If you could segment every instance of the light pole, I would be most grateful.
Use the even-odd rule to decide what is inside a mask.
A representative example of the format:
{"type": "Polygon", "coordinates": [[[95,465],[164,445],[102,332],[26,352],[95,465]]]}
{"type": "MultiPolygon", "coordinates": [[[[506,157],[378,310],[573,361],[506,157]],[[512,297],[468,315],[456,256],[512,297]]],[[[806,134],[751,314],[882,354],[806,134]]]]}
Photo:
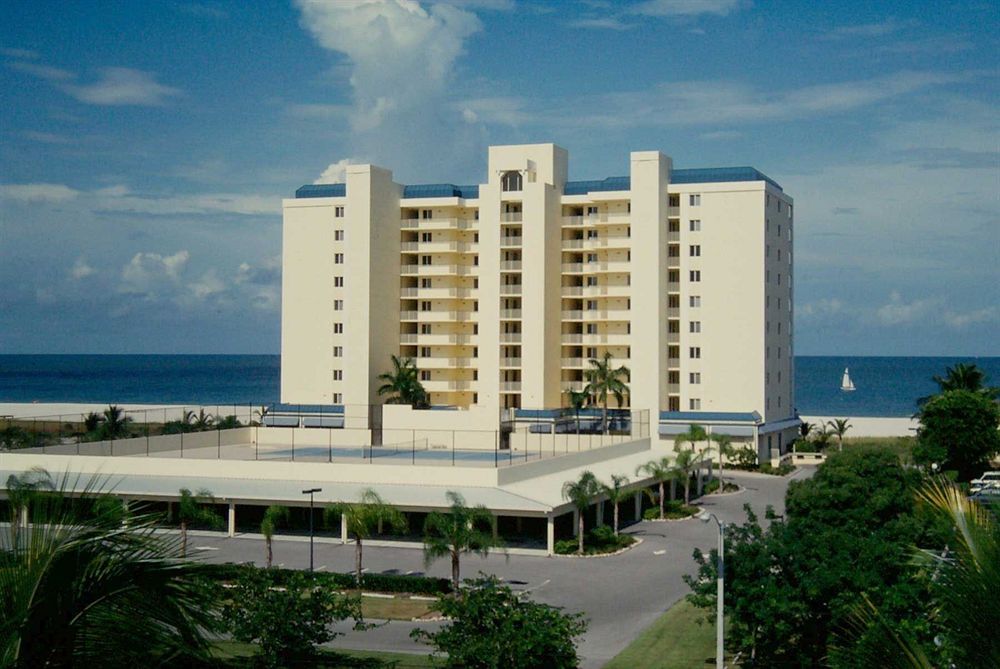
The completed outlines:
{"type": "Polygon", "coordinates": [[[320,488],[310,488],[312,489],[303,490],[301,494],[309,494],[310,498],[309,530],[310,542],[310,562],[309,566],[310,572],[314,571],[314,558],[313,549],[314,533],[313,506],[314,494],[323,490],[320,488]]]}
{"type": "Polygon", "coordinates": [[[714,519],[718,527],[717,585],[716,640],[716,669],[724,669],[724,536],[725,524],[714,514],[707,512],[702,512],[698,516],[701,521],[707,523],[710,519],[714,519]]]}

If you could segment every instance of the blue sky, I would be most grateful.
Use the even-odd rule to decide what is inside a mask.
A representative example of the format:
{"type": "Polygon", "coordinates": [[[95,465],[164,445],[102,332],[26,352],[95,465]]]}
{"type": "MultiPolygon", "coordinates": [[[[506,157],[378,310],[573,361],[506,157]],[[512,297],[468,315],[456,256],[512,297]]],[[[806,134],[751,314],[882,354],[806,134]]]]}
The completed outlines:
{"type": "Polygon", "coordinates": [[[1000,355],[1000,138],[998,104],[1000,10],[995,2],[751,2],[744,0],[655,0],[626,3],[493,0],[441,2],[296,2],[1,3],[0,14],[0,353],[278,352],[280,343],[280,200],[302,184],[335,177],[346,162],[372,162],[391,168],[400,182],[480,182],[488,144],[553,141],[567,148],[574,180],[625,174],[631,150],[661,149],[679,168],[752,164],[779,182],[796,199],[796,347],[799,354],[910,355],[1000,355]]]}

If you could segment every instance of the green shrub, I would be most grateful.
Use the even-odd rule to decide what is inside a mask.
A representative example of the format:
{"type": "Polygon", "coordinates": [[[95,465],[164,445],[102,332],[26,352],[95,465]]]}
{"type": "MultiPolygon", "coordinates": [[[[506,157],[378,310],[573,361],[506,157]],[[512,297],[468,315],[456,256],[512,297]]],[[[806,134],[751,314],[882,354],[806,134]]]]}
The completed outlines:
{"type": "Polygon", "coordinates": [[[646,509],[643,513],[643,520],[654,520],[659,519],[659,511],[658,507],[651,507],[653,508],[646,509]]]}
{"type": "Polygon", "coordinates": [[[555,541],[554,550],[556,554],[571,554],[576,552],[579,543],[574,539],[569,539],[565,540],[555,541]]]}
{"type": "MultiPolygon", "coordinates": [[[[448,579],[409,575],[387,574],[363,574],[361,586],[363,590],[391,593],[407,593],[436,596],[450,593],[452,589],[448,579]]],[[[273,568],[269,570],[276,585],[282,585],[296,574],[303,573],[317,586],[340,590],[356,588],[354,573],[318,572],[300,572],[296,570],[273,568]]],[[[210,576],[218,580],[232,582],[238,580],[248,571],[261,571],[261,569],[250,564],[238,564],[207,565],[210,576]]]]}
{"type": "MultiPolygon", "coordinates": [[[[629,535],[623,534],[615,536],[611,526],[603,525],[588,531],[585,537],[585,554],[592,555],[611,553],[634,544],[636,540],[629,535]]],[[[558,540],[554,547],[555,553],[565,555],[577,553],[578,543],[576,539],[558,540]]]]}
{"type": "Polygon", "coordinates": [[[790,473],[796,469],[794,465],[787,463],[783,463],[777,467],[773,467],[768,463],[764,463],[757,469],[761,473],[773,475],[782,476],[790,473]]]}
{"type": "MultiPolygon", "coordinates": [[[[686,518],[701,512],[697,507],[684,504],[682,500],[669,500],[664,505],[664,518],[672,520],[686,518]]],[[[658,507],[653,507],[645,511],[643,515],[646,520],[659,520],[659,511],[658,507]]]]}

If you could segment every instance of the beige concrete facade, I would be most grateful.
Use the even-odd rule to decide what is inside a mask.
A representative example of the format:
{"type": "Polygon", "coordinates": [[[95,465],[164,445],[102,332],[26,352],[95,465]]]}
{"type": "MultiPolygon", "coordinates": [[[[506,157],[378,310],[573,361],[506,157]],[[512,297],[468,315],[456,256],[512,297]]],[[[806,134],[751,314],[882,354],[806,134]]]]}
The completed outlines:
{"type": "Polygon", "coordinates": [[[655,150],[631,153],[629,176],[593,182],[569,182],[569,153],[553,144],[490,147],[485,182],[476,186],[401,186],[383,168],[351,165],[344,185],[303,187],[296,198],[284,200],[281,402],[293,404],[378,404],[376,376],[390,367],[390,354],[414,357],[432,404],[459,407],[446,415],[456,428],[492,427],[511,409],[552,409],[568,405],[567,390],[583,388],[588,361],[608,353],[632,370],[627,407],[658,416],[756,412],[759,436],[779,427],[786,442],[794,428],[781,424],[794,417],[792,304],[793,202],[777,184],[751,168],[674,170],[671,159],[655,150]]]}

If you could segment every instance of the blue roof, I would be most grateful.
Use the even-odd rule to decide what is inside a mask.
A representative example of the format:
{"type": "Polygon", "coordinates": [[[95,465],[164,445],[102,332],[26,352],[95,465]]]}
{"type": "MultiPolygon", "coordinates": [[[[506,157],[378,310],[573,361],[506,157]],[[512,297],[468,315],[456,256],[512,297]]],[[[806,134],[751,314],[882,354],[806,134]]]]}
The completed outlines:
{"type": "Polygon", "coordinates": [[[334,197],[344,197],[346,194],[346,184],[342,183],[337,183],[333,184],[315,184],[305,185],[299,188],[295,192],[295,198],[301,198],[334,197]]]}
{"type": "Polygon", "coordinates": [[[660,411],[660,421],[684,421],[692,423],[731,422],[758,422],[762,417],[756,412],[710,412],[680,411],[660,411]]]}
{"type": "MultiPolygon", "coordinates": [[[[765,181],[781,191],[781,186],[758,170],[752,167],[724,167],[720,168],[697,168],[672,170],[670,183],[683,184],[760,181],[765,181]]],[[[479,196],[479,185],[423,184],[403,186],[403,198],[421,198],[456,197],[476,200],[479,196]]],[[[564,190],[564,195],[583,195],[589,192],[618,191],[630,191],[630,176],[624,176],[606,178],[601,180],[567,181],[564,190]]],[[[295,198],[330,197],[343,197],[346,193],[346,184],[315,184],[302,186],[295,193],[295,198]]]]}

